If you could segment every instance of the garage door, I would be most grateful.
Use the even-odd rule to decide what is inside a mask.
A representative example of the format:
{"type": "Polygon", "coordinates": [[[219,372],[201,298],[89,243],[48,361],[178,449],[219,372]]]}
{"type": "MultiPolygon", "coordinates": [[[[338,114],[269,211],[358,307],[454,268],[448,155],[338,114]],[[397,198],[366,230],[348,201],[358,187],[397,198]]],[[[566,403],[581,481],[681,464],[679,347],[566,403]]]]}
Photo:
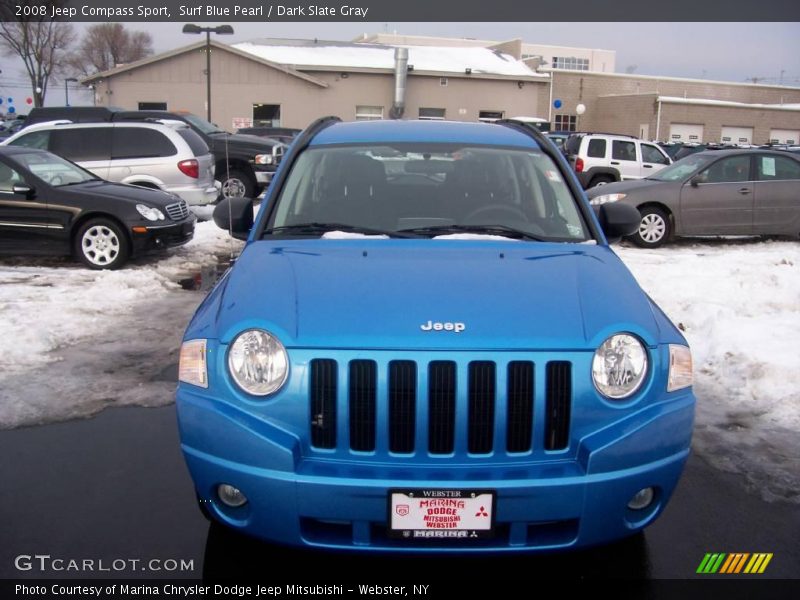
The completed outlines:
{"type": "Polygon", "coordinates": [[[670,141],[679,142],[694,142],[701,143],[703,140],[703,134],[704,130],[703,125],[693,124],[672,123],[670,126],[670,141]]]}
{"type": "Polygon", "coordinates": [[[751,144],[753,136],[753,127],[740,127],[722,126],[721,142],[725,144],[751,144]]]}
{"type": "Polygon", "coordinates": [[[769,142],[771,143],[788,144],[795,145],[800,143],[800,131],[795,130],[775,129],[770,130],[770,137],[769,142]]]}

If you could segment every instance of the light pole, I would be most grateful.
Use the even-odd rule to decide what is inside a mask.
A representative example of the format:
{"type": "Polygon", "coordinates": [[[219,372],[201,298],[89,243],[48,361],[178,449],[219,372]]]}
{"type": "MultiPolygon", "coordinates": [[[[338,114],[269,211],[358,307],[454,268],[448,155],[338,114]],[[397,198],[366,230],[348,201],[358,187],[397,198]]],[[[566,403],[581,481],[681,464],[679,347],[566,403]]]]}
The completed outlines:
{"type": "Polygon", "coordinates": [[[69,107],[70,106],[69,101],[69,97],[68,84],[71,82],[75,82],[79,81],[75,78],[69,77],[70,78],[65,78],[64,82],[65,90],[65,106],[69,107]]]}
{"type": "Polygon", "coordinates": [[[207,120],[211,123],[211,72],[210,49],[210,34],[213,33],[226,35],[235,33],[233,29],[230,25],[223,25],[215,27],[203,27],[193,24],[185,24],[181,32],[188,34],[195,34],[206,33],[206,67],[207,89],[207,120]]]}

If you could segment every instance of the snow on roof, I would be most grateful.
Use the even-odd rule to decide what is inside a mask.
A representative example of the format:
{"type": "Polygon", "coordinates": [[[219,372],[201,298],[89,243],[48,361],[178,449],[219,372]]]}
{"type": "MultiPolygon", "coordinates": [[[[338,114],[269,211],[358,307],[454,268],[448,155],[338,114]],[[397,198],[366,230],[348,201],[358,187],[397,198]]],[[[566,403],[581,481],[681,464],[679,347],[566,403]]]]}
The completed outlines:
{"type": "Polygon", "coordinates": [[[768,109],[777,110],[800,111],[800,104],[795,103],[791,104],[772,104],[748,103],[722,100],[695,98],[690,98],[667,96],[658,96],[657,100],[664,103],[706,105],[734,107],[756,109],[768,109]]]}
{"type": "MultiPolygon", "coordinates": [[[[234,44],[234,48],[266,60],[302,69],[324,68],[351,69],[355,68],[389,70],[394,70],[394,46],[378,44],[346,44],[321,41],[317,43],[305,45],[283,45],[278,41],[269,43],[245,42],[234,44]]],[[[451,73],[464,75],[466,69],[471,69],[471,73],[530,79],[549,79],[548,75],[537,73],[510,55],[482,47],[402,46],[408,48],[409,56],[408,63],[417,72],[451,73]]]]}

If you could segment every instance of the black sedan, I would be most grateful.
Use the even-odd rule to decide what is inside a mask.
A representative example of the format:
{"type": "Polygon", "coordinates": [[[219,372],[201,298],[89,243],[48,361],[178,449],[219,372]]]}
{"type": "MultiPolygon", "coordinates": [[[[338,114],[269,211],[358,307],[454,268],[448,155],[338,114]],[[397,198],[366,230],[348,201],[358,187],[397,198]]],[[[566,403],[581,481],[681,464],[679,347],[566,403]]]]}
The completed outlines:
{"type": "Polygon", "coordinates": [[[586,192],[592,204],[599,205],[609,202],[621,202],[636,207],[641,215],[640,228],[630,239],[641,247],[659,247],[673,236],[774,235],[788,236],[796,239],[800,233],[800,156],[786,152],[761,149],[699,151],[644,179],[623,181],[593,188],[586,192]]]}
{"type": "Polygon", "coordinates": [[[107,182],[71,162],[45,151],[19,147],[0,147],[0,255],[73,255],[92,269],[118,269],[131,256],[152,250],[184,244],[192,238],[196,219],[182,199],[160,191],[107,182]]]}

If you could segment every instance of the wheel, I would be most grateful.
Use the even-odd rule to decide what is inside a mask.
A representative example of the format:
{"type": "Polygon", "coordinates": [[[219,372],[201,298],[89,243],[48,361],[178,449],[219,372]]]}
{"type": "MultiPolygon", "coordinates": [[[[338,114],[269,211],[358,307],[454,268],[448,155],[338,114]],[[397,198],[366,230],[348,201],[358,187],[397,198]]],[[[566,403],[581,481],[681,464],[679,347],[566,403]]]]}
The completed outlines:
{"type": "Polygon", "coordinates": [[[659,208],[650,206],[640,209],[641,219],[638,230],[630,238],[637,246],[648,248],[655,248],[661,246],[670,238],[672,227],[670,219],[666,212],[659,208]]]}
{"type": "Polygon", "coordinates": [[[220,194],[222,198],[230,198],[241,197],[254,198],[256,185],[252,177],[242,171],[234,169],[222,174],[220,194]]]}
{"type": "Polygon", "coordinates": [[[80,227],[74,240],[74,250],[76,255],[84,264],[93,269],[119,269],[126,261],[130,253],[128,240],[119,225],[109,219],[96,218],[88,221],[80,227]]]}
{"type": "Polygon", "coordinates": [[[594,177],[591,181],[589,187],[593,187],[605,185],[614,181],[614,179],[610,176],[604,175],[600,175],[594,177]]]}
{"type": "Polygon", "coordinates": [[[508,217],[512,217],[514,221],[528,222],[527,216],[519,209],[512,206],[500,204],[489,204],[491,205],[482,206],[466,215],[463,220],[463,224],[471,225],[472,224],[495,224],[486,222],[493,220],[486,215],[502,215],[508,217]]]}

